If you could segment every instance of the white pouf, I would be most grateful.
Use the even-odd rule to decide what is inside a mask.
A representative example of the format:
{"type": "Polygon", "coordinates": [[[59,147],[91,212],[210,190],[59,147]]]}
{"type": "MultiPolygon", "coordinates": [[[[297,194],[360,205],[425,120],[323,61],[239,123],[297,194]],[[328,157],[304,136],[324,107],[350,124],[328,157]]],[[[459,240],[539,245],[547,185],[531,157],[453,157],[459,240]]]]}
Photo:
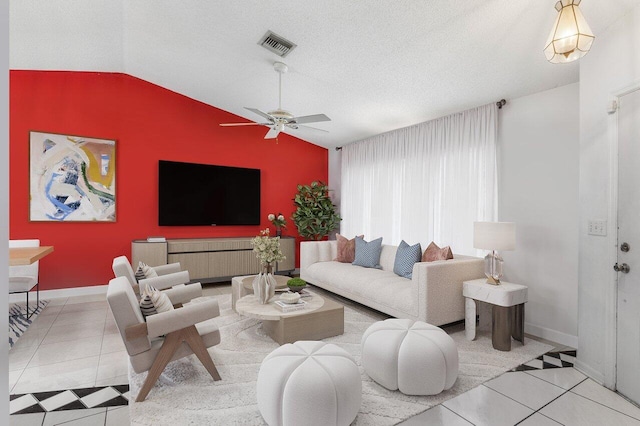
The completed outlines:
{"type": "Polygon", "coordinates": [[[363,334],[361,363],[366,372],[374,381],[390,390],[396,390],[409,395],[434,395],[452,387],[458,376],[458,354],[456,345],[452,338],[439,328],[424,322],[405,319],[389,319],[372,324],[363,334]]]}
{"type": "Polygon", "coordinates": [[[265,421],[271,426],[281,425],[288,426],[310,426],[349,425],[355,418],[360,408],[362,397],[362,386],[359,370],[352,356],[338,346],[315,341],[299,341],[292,344],[286,344],[274,350],[262,361],[257,380],[257,397],[259,409],[265,421]]]}

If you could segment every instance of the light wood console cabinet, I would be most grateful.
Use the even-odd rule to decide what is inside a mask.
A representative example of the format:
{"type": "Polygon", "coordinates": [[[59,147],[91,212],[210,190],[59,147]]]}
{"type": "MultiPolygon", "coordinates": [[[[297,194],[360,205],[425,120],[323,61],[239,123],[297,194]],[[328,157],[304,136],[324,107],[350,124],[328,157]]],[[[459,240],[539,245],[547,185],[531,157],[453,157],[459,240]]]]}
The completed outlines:
{"type": "MultiPolygon", "coordinates": [[[[132,245],[132,265],[136,265],[141,261],[151,266],[156,266],[169,263],[180,262],[183,270],[188,270],[191,279],[207,282],[226,281],[235,276],[256,274],[261,271],[261,266],[252,249],[251,243],[252,237],[232,238],[169,239],[165,242],[149,242],[145,240],[133,240],[132,245]]],[[[286,256],[285,260],[277,264],[275,272],[282,274],[291,273],[295,268],[295,237],[281,237],[280,243],[282,252],[286,256]]]]}

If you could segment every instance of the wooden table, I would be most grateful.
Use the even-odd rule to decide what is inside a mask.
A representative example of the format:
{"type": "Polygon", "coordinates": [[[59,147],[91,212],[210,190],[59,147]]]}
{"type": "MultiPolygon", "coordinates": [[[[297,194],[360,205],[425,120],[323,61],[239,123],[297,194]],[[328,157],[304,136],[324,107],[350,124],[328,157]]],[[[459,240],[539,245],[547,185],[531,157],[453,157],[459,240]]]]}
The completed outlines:
{"type": "Polygon", "coordinates": [[[316,293],[310,298],[303,298],[310,305],[305,309],[288,313],[284,313],[274,306],[274,301],[278,299],[278,294],[267,304],[260,304],[254,295],[247,295],[238,300],[236,304],[236,311],[241,315],[262,320],[262,328],[272,339],[281,345],[287,343],[292,343],[299,340],[319,340],[329,337],[340,335],[344,333],[344,306],[330,299],[323,298],[316,293]]]}
{"type": "Polygon", "coordinates": [[[54,246],[40,246],[38,247],[10,248],[9,251],[9,266],[24,266],[29,265],[41,259],[54,251],[54,246]]]}

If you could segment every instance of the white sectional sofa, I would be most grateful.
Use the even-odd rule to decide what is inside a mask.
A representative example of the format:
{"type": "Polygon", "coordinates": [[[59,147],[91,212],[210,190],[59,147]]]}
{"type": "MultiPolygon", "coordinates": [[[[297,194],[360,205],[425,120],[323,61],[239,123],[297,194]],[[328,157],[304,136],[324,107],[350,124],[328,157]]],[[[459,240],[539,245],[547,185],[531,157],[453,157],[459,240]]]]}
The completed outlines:
{"type": "Polygon", "coordinates": [[[366,268],[332,260],[337,257],[337,241],[312,241],[301,243],[300,254],[300,277],[307,282],[397,318],[405,318],[423,321],[436,326],[446,324],[464,319],[465,312],[462,291],[462,281],[484,278],[484,259],[468,256],[454,255],[454,259],[440,261],[415,263],[411,280],[394,274],[393,269],[397,246],[382,245],[380,261],[382,269],[366,268]]]}

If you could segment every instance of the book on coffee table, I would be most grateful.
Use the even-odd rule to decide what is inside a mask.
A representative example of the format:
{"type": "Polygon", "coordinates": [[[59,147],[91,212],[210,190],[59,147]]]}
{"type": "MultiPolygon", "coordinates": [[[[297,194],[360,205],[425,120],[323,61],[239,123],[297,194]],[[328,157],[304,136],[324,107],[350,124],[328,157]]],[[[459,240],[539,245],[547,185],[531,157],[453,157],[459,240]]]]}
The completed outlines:
{"type": "Polygon", "coordinates": [[[304,309],[306,308],[307,302],[300,300],[297,303],[291,304],[286,303],[280,300],[278,300],[274,302],[275,306],[279,308],[284,313],[292,312],[304,309]]]}
{"type": "Polygon", "coordinates": [[[308,290],[304,289],[302,289],[299,293],[302,298],[312,297],[313,295],[308,290]]]}

